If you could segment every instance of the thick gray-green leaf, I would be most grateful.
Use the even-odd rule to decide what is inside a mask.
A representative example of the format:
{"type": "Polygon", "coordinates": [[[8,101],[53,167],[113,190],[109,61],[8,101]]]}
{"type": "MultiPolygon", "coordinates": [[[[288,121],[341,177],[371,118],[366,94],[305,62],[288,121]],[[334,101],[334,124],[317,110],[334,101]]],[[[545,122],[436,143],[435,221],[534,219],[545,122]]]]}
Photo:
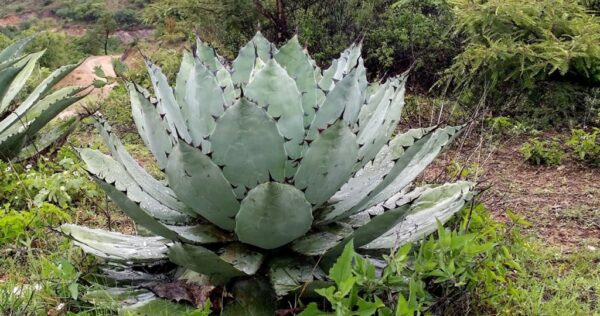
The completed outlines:
{"type": "Polygon", "coordinates": [[[183,105],[182,110],[195,147],[201,146],[204,153],[209,153],[211,149],[207,138],[214,129],[215,125],[215,117],[219,117],[223,114],[226,102],[223,95],[223,92],[214,75],[200,62],[196,62],[193,68],[188,81],[185,96],[186,101],[183,105]]]}
{"type": "MultiPolygon", "coordinates": [[[[110,265],[106,265],[98,267],[98,270],[83,277],[83,279],[89,282],[113,287],[118,286],[148,286],[169,281],[169,273],[150,273],[138,270],[135,266],[131,267],[123,264],[117,264],[111,261],[110,265]]],[[[146,265],[151,266],[157,263],[156,262],[150,262],[146,265]]]]}
{"type": "Polygon", "coordinates": [[[212,72],[216,72],[219,68],[217,64],[219,63],[215,50],[211,47],[205,43],[198,37],[196,39],[196,48],[195,55],[201,62],[203,64],[212,72]]]}
{"type": "Polygon", "coordinates": [[[263,259],[263,255],[248,249],[239,244],[231,244],[220,250],[216,253],[208,249],[201,246],[176,243],[169,247],[168,255],[171,261],[179,265],[202,274],[209,276],[214,283],[223,283],[234,277],[249,275],[255,274],[261,264],[263,259]]]}
{"type": "Polygon", "coordinates": [[[310,145],[305,153],[294,179],[295,186],[300,189],[305,191],[306,198],[314,205],[320,205],[329,199],[351,176],[353,167],[356,161],[358,152],[358,145],[356,141],[356,137],[342,120],[331,126],[321,133],[310,145]]]}
{"type": "Polygon", "coordinates": [[[361,108],[359,115],[359,126],[361,131],[363,130],[374,114],[377,109],[380,108],[380,104],[382,101],[387,99],[391,101],[391,96],[394,91],[394,87],[391,87],[390,80],[388,80],[383,84],[378,86],[378,87],[372,96],[368,100],[365,106],[361,108]]]}
{"type": "Polygon", "coordinates": [[[197,309],[188,305],[172,302],[168,300],[159,298],[147,289],[132,287],[124,287],[122,288],[107,288],[89,291],[82,297],[83,300],[96,306],[100,310],[108,309],[109,310],[117,311],[118,315],[127,316],[146,316],[150,315],[155,316],[187,315],[197,309]]]}
{"type": "Polygon", "coordinates": [[[167,245],[170,241],[160,237],[147,237],[127,235],[116,232],[111,232],[100,229],[94,229],[71,224],[64,224],[59,228],[62,232],[74,240],[85,251],[94,255],[110,261],[121,262],[146,263],[156,262],[167,258],[167,245]]]}
{"type": "Polygon", "coordinates": [[[237,213],[239,205],[229,183],[224,176],[218,166],[213,163],[209,157],[205,155],[199,150],[181,142],[179,142],[174,148],[169,158],[166,171],[170,186],[182,202],[191,207],[199,214],[214,224],[225,230],[232,231],[235,225],[233,218],[237,213]]]}
{"type": "Polygon", "coordinates": [[[0,63],[9,60],[16,58],[21,55],[21,54],[24,50],[26,46],[34,37],[35,36],[29,36],[19,40],[0,51],[0,63]]]}
{"type": "Polygon", "coordinates": [[[196,214],[187,206],[177,199],[176,194],[168,187],[149,174],[126,150],[117,136],[112,131],[110,125],[106,122],[96,122],[96,125],[107,146],[111,151],[112,157],[120,163],[127,172],[143,190],[162,204],[176,211],[192,216],[196,214]]]}
{"type": "Polygon", "coordinates": [[[289,76],[285,69],[280,66],[275,59],[270,59],[263,68],[248,84],[245,91],[246,96],[253,101],[259,106],[265,108],[270,116],[277,119],[277,126],[281,134],[286,140],[285,147],[287,155],[292,159],[296,159],[301,156],[302,146],[304,138],[304,123],[303,118],[304,114],[301,95],[296,86],[296,82],[289,76]]]}
{"type": "Polygon", "coordinates": [[[311,123],[308,135],[308,139],[314,139],[319,129],[323,129],[332,124],[341,118],[349,125],[353,125],[356,123],[361,104],[361,92],[358,85],[358,81],[356,68],[351,73],[338,82],[332,91],[328,93],[323,103],[316,113],[312,123],[311,123]]]}
{"type": "Polygon", "coordinates": [[[460,129],[460,127],[447,127],[434,130],[417,141],[411,146],[404,151],[386,177],[364,198],[348,212],[344,213],[346,215],[351,215],[384,201],[413,181],[435,158],[445,146],[449,144],[452,136],[456,134],[460,129]]]}
{"type": "Polygon", "coordinates": [[[26,147],[22,148],[17,159],[21,161],[29,159],[38,154],[46,151],[53,145],[65,139],[76,127],[79,121],[78,118],[72,118],[59,121],[53,124],[51,123],[44,128],[31,139],[26,147]]]}
{"type": "Polygon", "coordinates": [[[232,235],[219,229],[215,226],[211,224],[198,224],[193,226],[182,226],[166,225],[166,227],[178,235],[178,239],[185,243],[196,244],[200,245],[205,244],[219,243],[233,241],[234,239],[232,235]]]}
{"type": "Polygon", "coordinates": [[[193,141],[187,129],[184,118],[179,105],[176,100],[173,89],[169,85],[167,78],[163,73],[160,68],[146,59],[146,64],[156,96],[158,100],[157,108],[160,115],[164,117],[171,133],[171,136],[176,138],[178,136],[189,144],[193,141]]]}
{"type": "Polygon", "coordinates": [[[8,159],[19,153],[19,149],[29,141],[49,122],[68,106],[80,100],[86,96],[76,96],[75,94],[81,91],[81,88],[73,87],[66,87],[48,96],[36,103],[22,116],[15,120],[16,115],[12,115],[6,118],[2,123],[3,126],[6,121],[6,128],[0,134],[0,155],[8,159]]]}
{"type": "Polygon", "coordinates": [[[384,146],[393,134],[400,119],[401,113],[404,106],[404,101],[405,81],[400,81],[390,101],[384,98],[379,107],[368,122],[364,129],[361,130],[358,136],[359,142],[362,146],[359,152],[359,157],[362,161],[362,165],[375,158],[380,149],[384,146]],[[385,110],[384,114],[381,113],[381,106],[384,106],[385,110]]]}
{"type": "Polygon", "coordinates": [[[340,255],[348,242],[353,241],[355,249],[361,247],[380,237],[405,218],[409,214],[411,207],[410,203],[397,208],[385,211],[385,212],[372,218],[365,224],[359,227],[352,233],[334,247],[327,251],[325,255],[328,259],[324,262],[330,261],[340,255]]]}
{"type": "MultiPolygon", "coordinates": [[[[113,158],[98,151],[86,148],[79,151],[80,156],[86,162],[86,170],[111,186],[114,186],[117,191],[125,192],[127,198],[133,203],[137,205],[149,216],[156,220],[169,224],[183,224],[187,223],[191,220],[188,216],[181,212],[170,208],[164,205],[159,201],[155,199],[142,189],[121,164],[113,158]]],[[[145,226],[147,226],[143,223],[139,223],[145,226]]]]}
{"type": "Polygon", "coordinates": [[[150,150],[154,156],[158,164],[162,169],[166,168],[168,156],[172,150],[172,138],[169,136],[167,123],[164,121],[156,108],[144,94],[141,88],[129,82],[127,86],[129,91],[132,111],[132,116],[137,128],[139,134],[146,145],[150,150]]]}
{"type": "Polygon", "coordinates": [[[162,223],[157,220],[137,203],[129,199],[126,192],[119,191],[115,186],[97,178],[93,178],[96,182],[107,194],[114,203],[137,224],[142,226],[154,234],[172,240],[178,240],[177,234],[169,229],[162,223]]]}
{"type": "Polygon", "coordinates": [[[42,98],[53,88],[55,84],[59,82],[73,70],[81,64],[74,64],[60,67],[52,73],[40,83],[19,106],[13,113],[21,115],[24,113],[32,106],[42,98]]]}
{"type": "Polygon", "coordinates": [[[353,230],[351,226],[343,223],[334,223],[323,227],[320,227],[316,230],[297,240],[293,243],[291,248],[296,252],[308,256],[316,256],[323,255],[328,250],[335,246],[344,239],[353,233],[353,230]]]}
{"type": "Polygon", "coordinates": [[[325,280],[327,276],[318,266],[316,262],[310,258],[298,256],[294,257],[289,256],[287,257],[276,257],[268,263],[269,269],[268,274],[272,286],[278,296],[283,296],[291,292],[300,290],[309,283],[318,280],[325,280]]]}
{"type": "Polygon", "coordinates": [[[8,108],[11,103],[24,86],[31,75],[39,59],[44,53],[45,51],[40,52],[31,54],[25,58],[22,62],[27,62],[24,66],[12,79],[8,87],[4,88],[2,94],[0,94],[0,113],[4,113],[8,108]]]}
{"type": "Polygon", "coordinates": [[[317,106],[317,97],[318,89],[313,66],[309,57],[298,41],[298,36],[296,35],[278,50],[280,51],[273,57],[280,65],[284,67],[290,77],[294,79],[298,89],[302,95],[302,105],[304,112],[304,126],[308,126],[312,122],[317,106]]]}
{"type": "Polygon", "coordinates": [[[283,182],[285,174],[286,155],[284,145],[284,139],[279,133],[275,120],[262,109],[246,99],[241,99],[237,104],[227,109],[223,115],[218,120],[213,133],[209,138],[212,148],[212,160],[218,165],[223,167],[223,173],[233,186],[250,188],[273,179],[283,182]]]}
{"type": "Polygon", "coordinates": [[[185,105],[186,99],[186,92],[187,82],[190,76],[193,67],[195,63],[193,55],[187,51],[184,51],[179,71],[176,78],[175,93],[175,97],[177,102],[182,109],[185,105]]]}
{"type": "Polygon", "coordinates": [[[271,43],[258,31],[255,36],[244,46],[241,48],[237,57],[233,62],[233,67],[232,80],[235,85],[244,85],[248,82],[257,57],[263,60],[269,60],[277,51],[276,47],[271,43]]]}
{"type": "Polygon", "coordinates": [[[345,184],[341,188],[329,201],[331,207],[323,212],[317,222],[330,222],[341,216],[346,212],[355,206],[380,184],[387,175],[391,172],[396,160],[404,153],[405,148],[414,144],[414,141],[421,138],[432,129],[412,129],[393,138],[389,144],[383,147],[374,160],[368,163],[360,170],[345,184]]]}
{"type": "Polygon", "coordinates": [[[241,204],[240,210],[236,216],[236,234],[242,242],[266,249],[273,249],[284,245],[305,234],[310,229],[313,219],[311,206],[301,191],[290,185],[273,182],[268,182],[260,185],[251,190],[241,204]]]}
{"type": "Polygon", "coordinates": [[[435,231],[437,226],[437,221],[444,223],[451,218],[451,216],[462,209],[467,201],[472,197],[470,191],[473,185],[472,183],[460,181],[456,183],[449,183],[433,188],[426,189],[417,200],[413,203],[409,214],[406,219],[386,232],[380,237],[362,247],[366,249],[388,249],[400,246],[406,243],[415,241],[435,231]]]}

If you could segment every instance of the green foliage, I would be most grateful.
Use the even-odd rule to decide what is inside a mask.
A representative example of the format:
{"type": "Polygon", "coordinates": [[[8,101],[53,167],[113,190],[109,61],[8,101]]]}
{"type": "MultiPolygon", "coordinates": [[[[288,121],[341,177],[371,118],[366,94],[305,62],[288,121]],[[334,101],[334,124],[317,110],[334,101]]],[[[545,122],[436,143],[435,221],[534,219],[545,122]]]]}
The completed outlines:
{"type": "Polygon", "coordinates": [[[354,250],[354,245],[351,240],[345,247],[343,252],[329,272],[329,277],[335,282],[335,286],[315,290],[330,303],[333,314],[329,314],[321,312],[316,303],[309,304],[303,312],[298,316],[318,316],[325,315],[348,316],[368,316],[377,314],[380,316],[384,309],[388,310],[381,299],[376,297],[371,301],[358,296],[360,283],[358,278],[353,274],[354,265],[368,269],[368,278],[375,279],[375,267],[356,254],[354,250]]]}
{"type": "Polygon", "coordinates": [[[522,146],[519,150],[526,160],[532,164],[537,165],[559,165],[566,154],[562,148],[560,141],[556,138],[551,140],[541,141],[537,138],[533,138],[522,146]]]}
{"type": "Polygon", "coordinates": [[[456,30],[466,34],[468,43],[464,52],[459,55],[449,72],[458,86],[473,80],[487,80],[492,86],[499,82],[513,79],[530,88],[538,81],[556,73],[562,76],[571,75],[594,80],[600,80],[600,50],[596,44],[600,39],[600,20],[587,12],[585,8],[573,0],[550,1],[546,0],[530,1],[511,0],[507,1],[487,1],[476,4],[466,0],[452,0],[456,17],[456,30]]]}
{"type": "Polygon", "coordinates": [[[489,126],[494,134],[504,136],[513,136],[525,134],[535,134],[539,133],[535,128],[526,122],[521,121],[504,116],[499,116],[497,117],[493,117],[486,120],[487,125],[489,126]]]}
{"type": "Polygon", "coordinates": [[[600,128],[594,128],[589,133],[582,129],[572,129],[572,134],[570,138],[566,143],[573,151],[573,153],[577,159],[587,162],[594,165],[600,165],[600,128]]]}
{"type": "Polygon", "coordinates": [[[60,17],[69,21],[73,21],[94,22],[101,18],[107,11],[105,0],[63,0],[59,9],[57,9],[55,13],[60,17]]]}
{"type": "Polygon", "coordinates": [[[431,313],[440,314],[452,314],[469,309],[482,311],[499,304],[498,297],[509,295],[513,289],[511,278],[514,273],[520,273],[522,268],[516,257],[524,243],[519,227],[528,226],[528,222],[512,213],[507,213],[513,224],[507,225],[493,221],[483,205],[478,205],[471,209],[466,207],[461,224],[454,231],[438,225],[437,233],[414,247],[409,244],[403,246],[392,255],[386,258],[386,266],[378,277],[377,268],[370,260],[355,253],[348,245],[329,273],[330,278],[335,282],[335,286],[316,291],[330,303],[332,313],[321,311],[315,303],[311,303],[301,315],[386,315],[392,315],[392,310],[398,315],[414,315],[431,313]],[[389,298],[395,295],[399,298],[394,302],[385,301],[385,306],[380,298],[389,298]]]}
{"type": "Polygon", "coordinates": [[[53,204],[43,202],[28,209],[22,210],[11,209],[10,204],[5,204],[3,209],[0,209],[0,246],[7,244],[11,244],[29,239],[33,239],[44,238],[48,227],[58,226],[63,223],[70,221],[71,217],[65,210],[53,204]]]}
{"type": "Polygon", "coordinates": [[[194,30],[228,58],[233,58],[238,49],[253,36],[258,28],[270,39],[281,44],[297,31],[301,43],[314,53],[313,58],[320,64],[327,63],[352,42],[363,37],[367,66],[373,70],[373,76],[383,76],[387,73],[395,74],[404,71],[415,62],[413,75],[421,88],[427,89],[437,78],[437,72],[449,65],[451,58],[458,52],[459,42],[451,39],[450,29],[452,18],[450,7],[445,0],[407,0],[399,1],[381,0],[283,1],[281,12],[274,1],[228,0],[222,1],[211,0],[200,2],[192,0],[158,0],[144,8],[144,21],[157,27],[159,36],[163,39],[175,41],[185,38],[192,39],[194,30]],[[272,16],[283,16],[281,21],[272,16]]]}
{"type": "Polygon", "coordinates": [[[57,226],[70,220],[73,209],[80,203],[89,203],[98,198],[99,193],[94,184],[85,177],[85,171],[74,161],[75,155],[67,149],[62,149],[58,156],[58,163],[53,162],[46,158],[41,158],[35,166],[27,164],[24,168],[19,164],[0,162],[0,200],[4,203],[0,213],[0,244],[17,242],[27,239],[43,238],[46,233],[47,228],[57,226]]]}
{"type": "Polygon", "coordinates": [[[576,123],[586,123],[592,108],[585,100],[592,92],[591,87],[600,83],[600,50],[597,44],[600,40],[600,18],[592,14],[575,0],[497,1],[481,1],[476,3],[466,0],[452,0],[455,17],[455,31],[458,36],[464,36],[466,45],[463,52],[457,55],[452,66],[446,70],[443,79],[436,83],[443,88],[450,86],[461,101],[475,108],[483,99],[496,115],[508,115],[531,122],[538,127],[544,128],[576,123]]]}
{"type": "MultiPolygon", "coordinates": [[[[365,47],[367,54],[367,63],[370,67],[380,71],[382,76],[384,71],[401,72],[412,66],[411,78],[414,84],[426,91],[437,80],[440,70],[448,67],[451,63],[453,57],[457,55],[461,47],[460,42],[451,32],[453,17],[450,6],[446,0],[403,0],[395,1],[382,12],[377,12],[370,18],[366,28],[368,30],[365,36],[365,47]]],[[[319,21],[309,21],[314,24],[319,21]]]]}

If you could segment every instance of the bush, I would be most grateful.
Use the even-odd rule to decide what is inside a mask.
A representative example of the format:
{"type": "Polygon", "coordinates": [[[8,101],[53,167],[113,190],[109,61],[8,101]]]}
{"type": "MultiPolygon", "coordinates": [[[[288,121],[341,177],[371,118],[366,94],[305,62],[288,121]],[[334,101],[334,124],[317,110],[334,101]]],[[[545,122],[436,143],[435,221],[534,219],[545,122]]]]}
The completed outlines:
{"type": "Polygon", "coordinates": [[[528,142],[523,145],[520,149],[520,151],[528,162],[535,165],[559,165],[566,154],[561,147],[560,143],[556,138],[548,141],[541,141],[537,138],[533,138],[528,142]]]}
{"type": "Polygon", "coordinates": [[[466,38],[464,51],[456,57],[452,66],[446,70],[443,79],[437,83],[439,87],[451,86],[465,103],[476,106],[483,95],[495,114],[510,115],[528,119],[543,127],[554,126],[583,121],[589,109],[585,101],[585,96],[591,93],[591,87],[600,83],[600,48],[597,44],[600,40],[600,18],[592,14],[575,0],[548,0],[526,1],[519,0],[495,1],[452,0],[456,32],[466,38]]]}
{"type": "Polygon", "coordinates": [[[570,138],[567,142],[567,145],[571,147],[576,158],[582,161],[589,163],[593,165],[600,165],[600,128],[593,128],[591,133],[589,133],[584,130],[580,129],[572,129],[572,134],[570,138]]]}
{"type": "MultiPolygon", "coordinates": [[[[440,225],[436,234],[414,246],[409,244],[403,246],[390,256],[386,257],[385,268],[378,274],[376,266],[370,259],[359,256],[348,246],[329,272],[330,278],[336,282],[333,286],[316,291],[327,300],[332,311],[340,315],[393,315],[411,315],[429,314],[444,315],[461,314],[467,309],[481,312],[501,305],[505,297],[514,290],[510,277],[522,269],[516,258],[517,253],[525,242],[519,229],[530,224],[511,212],[507,213],[512,222],[508,225],[493,221],[483,205],[478,205],[472,208],[466,207],[462,219],[456,222],[457,228],[451,230],[440,225]]],[[[324,315],[317,304],[311,303],[300,316],[324,315]]]]}
{"type": "Polygon", "coordinates": [[[138,19],[137,17],[138,13],[130,9],[121,9],[123,10],[116,11],[113,15],[115,20],[117,24],[120,28],[126,28],[138,25],[141,23],[138,19]]]}

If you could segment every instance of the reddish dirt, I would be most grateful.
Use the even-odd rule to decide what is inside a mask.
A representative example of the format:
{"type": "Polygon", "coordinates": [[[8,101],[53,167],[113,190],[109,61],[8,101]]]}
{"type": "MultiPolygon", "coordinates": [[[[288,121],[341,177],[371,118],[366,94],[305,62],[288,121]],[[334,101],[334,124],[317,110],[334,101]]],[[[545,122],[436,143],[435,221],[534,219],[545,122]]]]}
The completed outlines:
{"type": "MultiPolygon", "coordinates": [[[[112,59],[121,57],[119,56],[108,56],[91,56],[85,59],[81,65],[73,71],[57,84],[57,88],[68,86],[79,86],[86,87],[91,86],[95,79],[98,79],[93,72],[96,67],[101,67],[107,77],[114,77],[115,73],[112,64],[112,59]]],[[[95,89],[91,90],[90,95],[96,96],[96,100],[100,100],[108,96],[114,85],[108,85],[100,89],[95,89]]],[[[73,106],[59,114],[59,118],[66,118],[76,115],[77,106],[73,106]]],[[[88,97],[81,102],[89,101],[91,99],[88,97]]]]}
{"type": "MultiPolygon", "coordinates": [[[[526,162],[518,150],[530,137],[522,136],[505,139],[498,146],[493,146],[492,142],[481,141],[474,135],[465,139],[461,148],[461,139],[457,140],[454,146],[444,153],[439,158],[424,176],[427,181],[448,179],[448,166],[454,161],[470,164],[477,163],[482,171],[481,175],[474,179],[481,189],[486,189],[479,198],[491,211],[495,217],[506,220],[506,209],[521,215],[532,224],[530,231],[551,244],[571,249],[581,246],[597,249],[600,245],[600,168],[595,168],[570,159],[565,159],[560,166],[535,166],[526,162]]],[[[545,139],[548,135],[539,137],[545,139]]]]}
{"type": "Polygon", "coordinates": [[[18,16],[12,15],[14,16],[9,16],[2,18],[0,18],[0,27],[14,26],[18,26],[23,20],[18,16]]]}

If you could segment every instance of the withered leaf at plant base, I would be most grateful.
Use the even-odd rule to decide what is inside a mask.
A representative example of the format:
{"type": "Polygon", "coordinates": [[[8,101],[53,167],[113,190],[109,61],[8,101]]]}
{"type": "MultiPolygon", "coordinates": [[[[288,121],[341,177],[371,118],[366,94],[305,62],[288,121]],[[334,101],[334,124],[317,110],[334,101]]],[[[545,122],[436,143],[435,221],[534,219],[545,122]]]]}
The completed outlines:
{"type": "Polygon", "coordinates": [[[177,302],[185,301],[193,305],[198,308],[202,308],[209,299],[213,310],[220,310],[220,300],[222,296],[223,290],[222,288],[209,285],[198,285],[180,280],[177,281],[168,283],[163,283],[150,288],[151,291],[157,296],[177,302]]]}

